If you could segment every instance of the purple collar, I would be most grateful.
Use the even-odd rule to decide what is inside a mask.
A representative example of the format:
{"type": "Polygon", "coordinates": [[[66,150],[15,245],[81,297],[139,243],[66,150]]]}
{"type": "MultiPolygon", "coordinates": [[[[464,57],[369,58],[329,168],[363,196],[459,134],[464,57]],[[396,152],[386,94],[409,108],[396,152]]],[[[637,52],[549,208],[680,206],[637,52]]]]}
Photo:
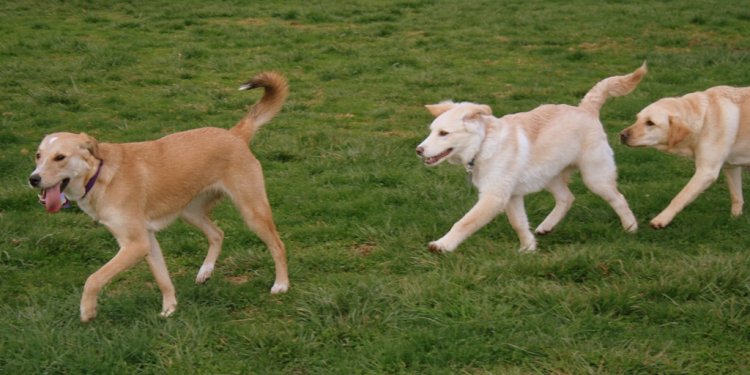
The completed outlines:
{"type": "Polygon", "coordinates": [[[79,199],[82,199],[86,197],[86,196],[93,187],[98,178],[100,172],[104,162],[103,160],[100,160],[100,163],[94,176],[86,183],[84,195],[79,199]]]}

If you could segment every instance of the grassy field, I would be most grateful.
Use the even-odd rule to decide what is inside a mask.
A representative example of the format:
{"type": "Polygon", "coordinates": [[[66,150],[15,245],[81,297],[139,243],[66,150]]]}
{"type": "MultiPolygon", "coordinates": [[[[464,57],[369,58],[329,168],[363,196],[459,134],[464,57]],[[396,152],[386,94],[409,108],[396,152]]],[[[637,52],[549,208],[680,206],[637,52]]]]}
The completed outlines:
{"type": "MultiPolygon", "coordinates": [[[[631,123],[639,110],[654,100],[722,84],[750,86],[750,11],[745,1],[425,1],[421,0],[249,2],[235,1],[20,1],[0,3],[0,280],[0,374],[154,373],[247,374],[353,374],[357,373],[514,374],[725,374],[750,372],[750,215],[730,219],[730,201],[723,177],[663,230],[650,230],[648,223],[686,183],[693,171],[692,162],[646,149],[629,149],[617,144],[616,133],[631,123]],[[107,143],[143,140],[206,125],[230,127],[260,95],[235,89],[251,75],[273,69],[288,76],[292,93],[282,113],[259,133],[251,147],[263,164],[275,220],[287,247],[292,287],[286,295],[270,296],[273,265],[265,246],[246,229],[230,203],[219,205],[214,217],[227,236],[213,279],[203,286],[193,284],[207,245],[199,232],[179,222],[158,235],[178,294],[179,310],[167,320],[158,317],[162,299],[145,262],[118,277],[101,293],[98,318],[88,325],[78,322],[78,305],[84,280],[114,255],[117,245],[108,231],[74,208],[53,216],[46,214],[25,182],[33,168],[33,152],[44,134],[62,130],[88,133],[107,143]],[[610,207],[574,180],[577,203],[554,233],[539,239],[539,254],[518,255],[518,239],[502,215],[447,256],[427,253],[427,243],[442,236],[477,200],[461,167],[425,168],[413,153],[432,119],[422,105],[450,98],[491,104],[496,114],[524,111],[544,103],[576,103],[599,79],[632,71],[646,59],[651,70],[634,94],[607,102],[601,115],[618,161],[620,187],[642,226],[636,235],[625,234],[610,207]]],[[[537,225],[552,207],[552,197],[543,192],[526,198],[531,225],[537,225]]]]}

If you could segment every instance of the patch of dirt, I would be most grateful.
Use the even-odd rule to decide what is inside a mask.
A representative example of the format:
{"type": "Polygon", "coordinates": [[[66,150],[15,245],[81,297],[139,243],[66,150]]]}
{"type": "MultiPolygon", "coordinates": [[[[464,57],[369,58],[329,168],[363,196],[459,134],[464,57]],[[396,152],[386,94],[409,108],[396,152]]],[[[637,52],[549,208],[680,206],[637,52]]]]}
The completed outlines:
{"type": "Polygon", "coordinates": [[[373,252],[376,247],[377,246],[373,243],[365,243],[361,244],[353,245],[352,249],[357,255],[366,256],[373,252]]]}
{"type": "Polygon", "coordinates": [[[248,275],[240,275],[238,276],[228,276],[227,279],[230,283],[237,285],[241,285],[246,283],[252,278],[248,275]]]}

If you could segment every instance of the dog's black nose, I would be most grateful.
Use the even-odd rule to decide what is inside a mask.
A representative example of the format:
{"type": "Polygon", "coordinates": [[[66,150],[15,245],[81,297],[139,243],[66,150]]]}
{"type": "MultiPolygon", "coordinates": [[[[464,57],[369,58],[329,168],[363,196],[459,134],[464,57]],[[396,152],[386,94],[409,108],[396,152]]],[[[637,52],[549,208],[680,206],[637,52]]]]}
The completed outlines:
{"type": "Polygon", "coordinates": [[[416,150],[416,152],[418,156],[422,156],[424,152],[424,149],[421,147],[417,147],[416,150]]]}
{"type": "Polygon", "coordinates": [[[29,177],[29,182],[32,187],[38,187],[41,182],[41,178],[38,174],[34,174],[29,177]]]}
{"type": "Polygon", "coordinates": [[[627,144],[627,141],[629,137],[629,135],[627,131],[624,131],[619,133],[620,141],[623,144],[627,144]]]}

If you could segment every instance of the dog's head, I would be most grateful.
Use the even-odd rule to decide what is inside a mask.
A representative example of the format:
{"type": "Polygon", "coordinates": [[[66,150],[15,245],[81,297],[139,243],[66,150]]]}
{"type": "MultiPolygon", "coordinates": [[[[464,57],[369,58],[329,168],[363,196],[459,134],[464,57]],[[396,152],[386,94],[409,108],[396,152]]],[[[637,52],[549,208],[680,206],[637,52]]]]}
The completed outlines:
{"type": "Polygon", "coordinates": [[[425,106],[436,118],[430,126],[430,134],[416,149],[416,153],[421,157],[426,165],[433,166],[438,164],[445,160],[454,163],[466,164],[478,153],[484,135],[486,123],[492,114],[491,107],[484,105],[466,102],[458,103],[449,101],[425,106]]]}
{"type": "Polygon", "coordinates": [[[665,98],[651,104],[638,113],[636,122],[632,125],[625,129],[619,134],[621,143],[631,147],[652,147],[660,150],[669,151],[679,146],[692,134],[691,127],[683,120],[686,116],[683,112],[682,107],[676,98],[665,98]]]}
{"type": "Polygon", "coordinates": [[[41,198],[48,212],[58,212],[62,206],[61,193],[67,190],[79,195],[83,195],[86,177],[90,177],[92,169],[97,167],[98,162],[97,143],[95,139],[83,133],[79,134],[65,133],[55,133],[46,136],[39,145],[35,158],[36,167],[29,178],[29,182],[31,186],[42,190],[41,198]]]}

